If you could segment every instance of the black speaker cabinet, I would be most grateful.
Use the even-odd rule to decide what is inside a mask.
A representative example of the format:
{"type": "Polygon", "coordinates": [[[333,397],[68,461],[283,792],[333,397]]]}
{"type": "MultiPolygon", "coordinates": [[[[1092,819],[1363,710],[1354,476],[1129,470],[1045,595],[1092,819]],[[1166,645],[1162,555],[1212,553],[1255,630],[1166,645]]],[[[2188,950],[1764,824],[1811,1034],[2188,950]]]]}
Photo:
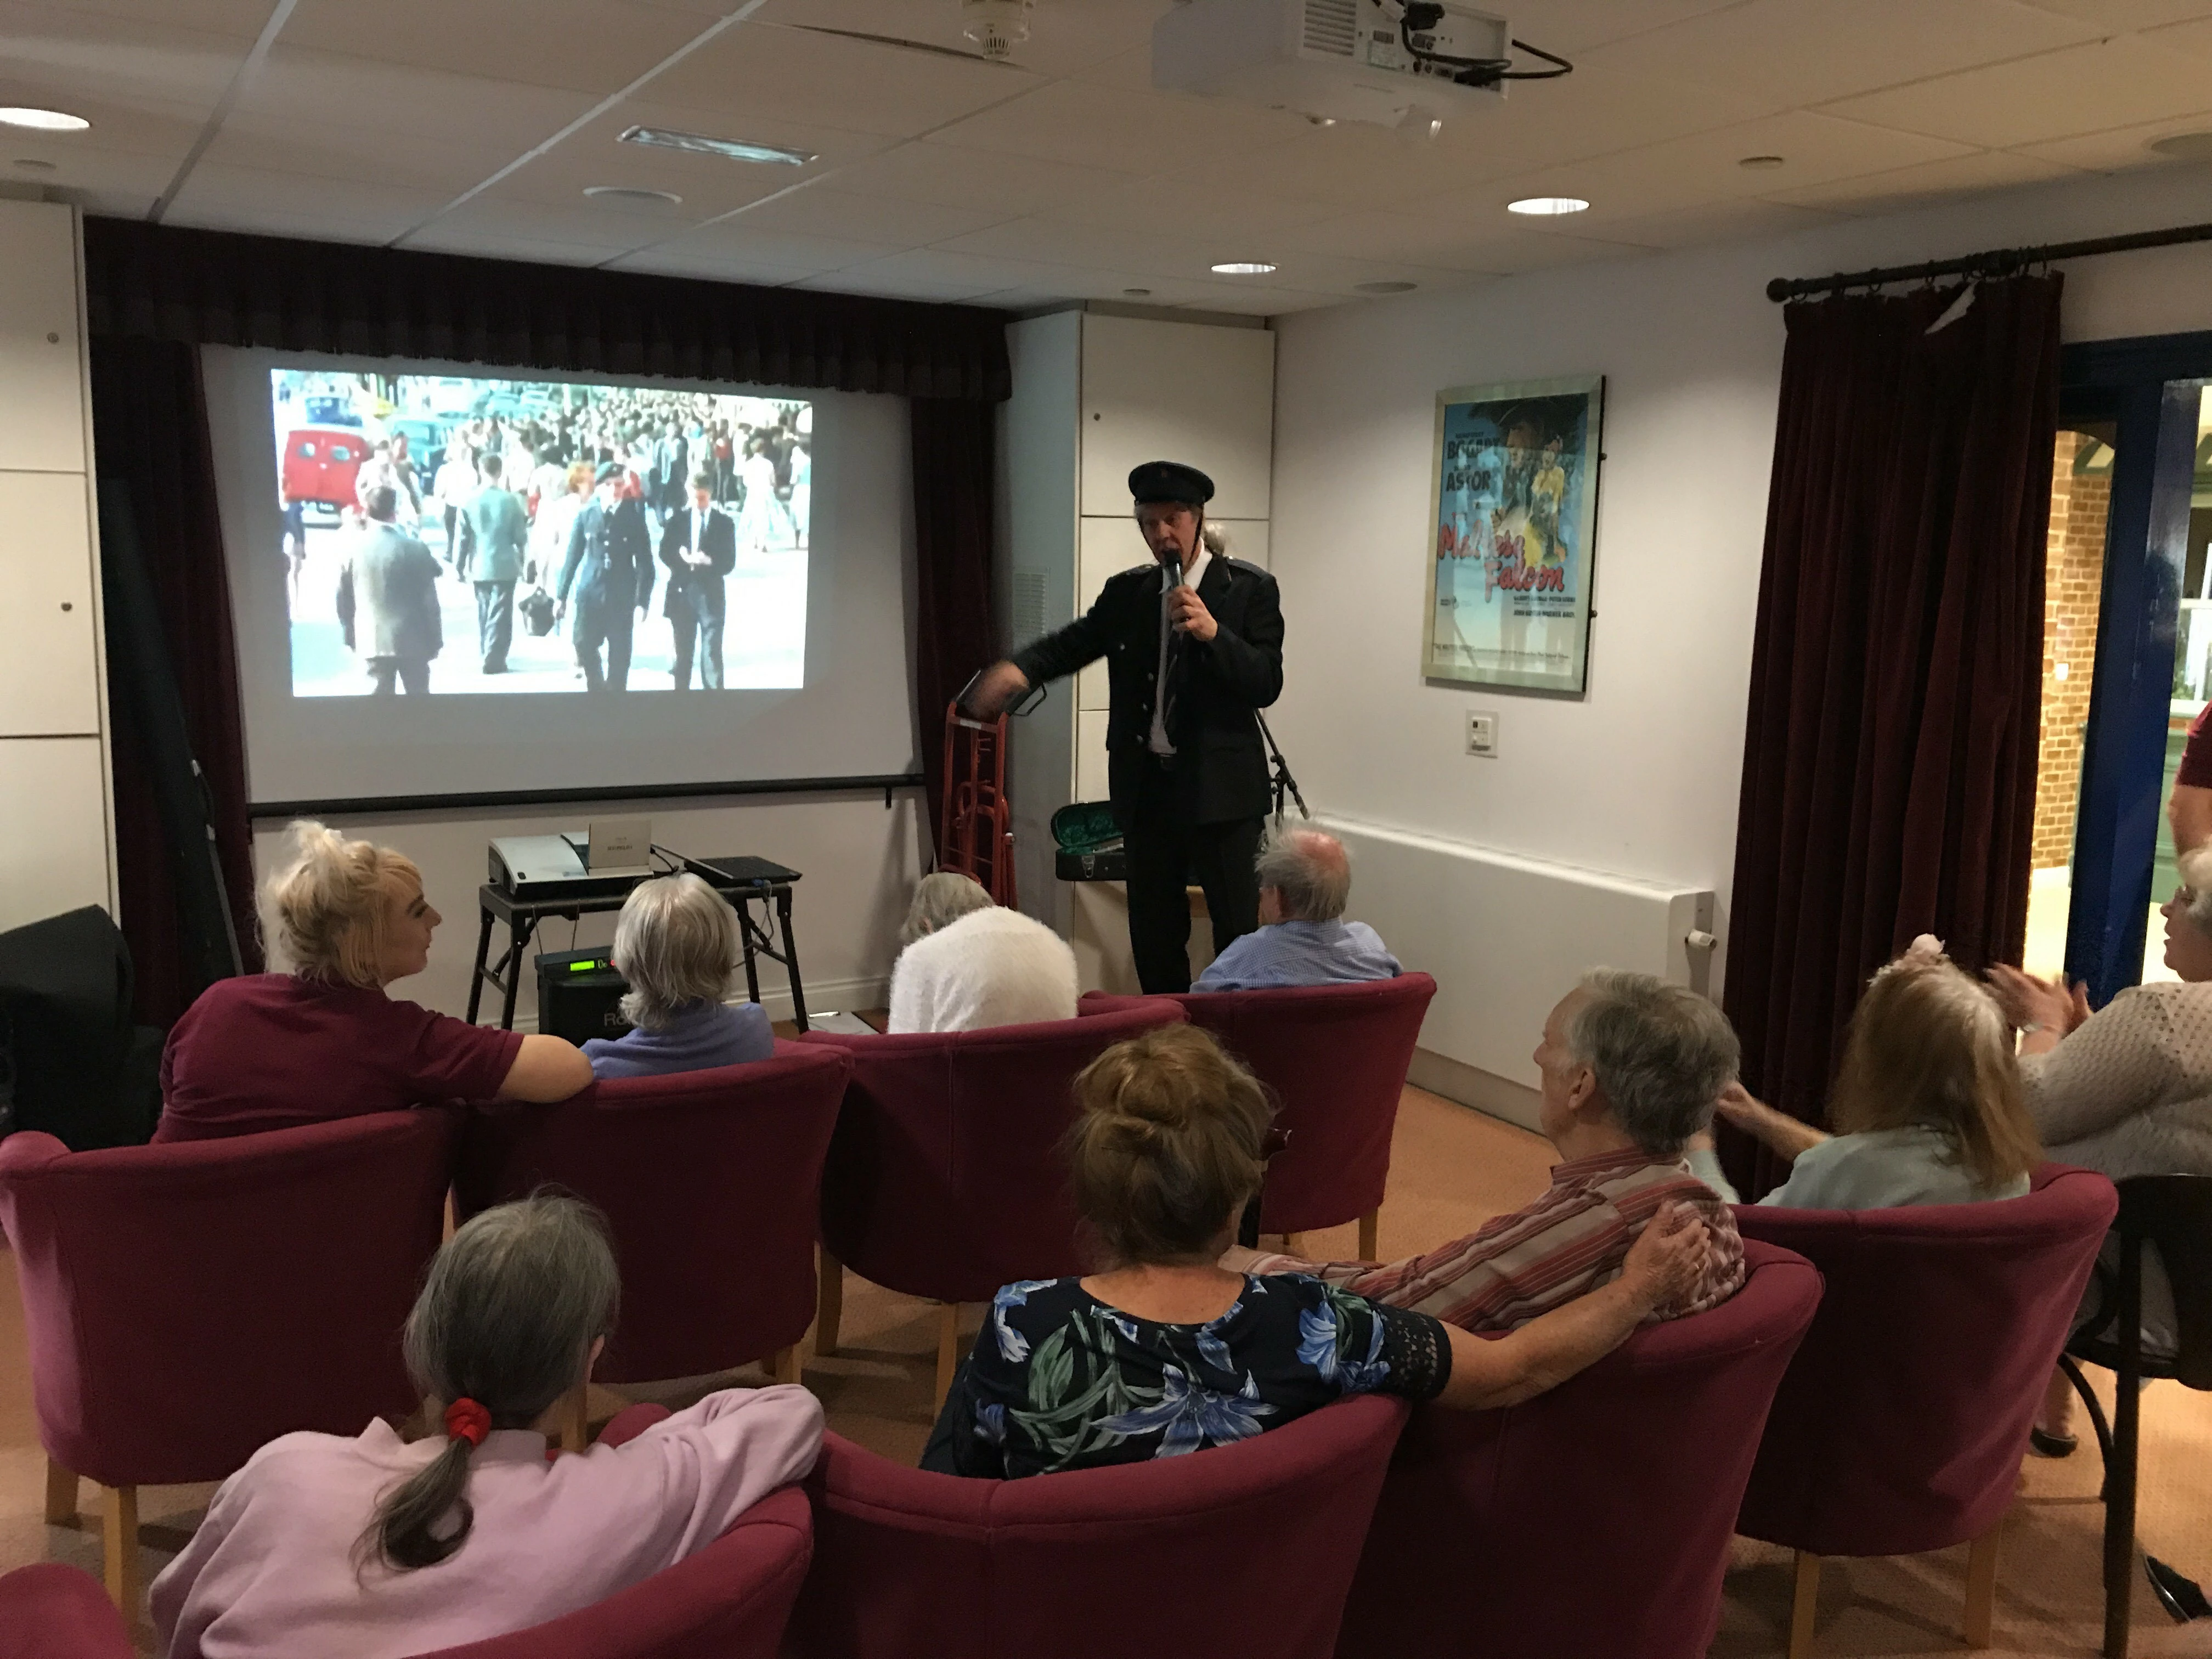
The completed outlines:
{"type": "Polygon", "coordinates": [[[535,959],[538,978],[538,1031],[562,1037],[580,1045],[589,1038],[615,1038],[633,1029],[619,1011],[619,1002],[630,988],[612,964],[605,946],[599,949],[539,954],[535,959]]]}

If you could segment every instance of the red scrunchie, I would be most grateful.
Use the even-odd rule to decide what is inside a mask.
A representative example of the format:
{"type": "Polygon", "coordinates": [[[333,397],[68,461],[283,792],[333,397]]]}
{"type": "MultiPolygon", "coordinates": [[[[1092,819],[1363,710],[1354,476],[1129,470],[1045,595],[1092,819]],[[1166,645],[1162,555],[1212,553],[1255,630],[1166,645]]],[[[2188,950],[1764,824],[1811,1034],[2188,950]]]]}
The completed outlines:
{"type": "Polygon", "coordinates": [[[472,1448],[480,1447],[492,1426],[491,1416],[486,1407],[471,1399],[464,1397],[453,1401],[446,1409],[444,1420],[447,1436],[467,1440],[472,1448]]]}

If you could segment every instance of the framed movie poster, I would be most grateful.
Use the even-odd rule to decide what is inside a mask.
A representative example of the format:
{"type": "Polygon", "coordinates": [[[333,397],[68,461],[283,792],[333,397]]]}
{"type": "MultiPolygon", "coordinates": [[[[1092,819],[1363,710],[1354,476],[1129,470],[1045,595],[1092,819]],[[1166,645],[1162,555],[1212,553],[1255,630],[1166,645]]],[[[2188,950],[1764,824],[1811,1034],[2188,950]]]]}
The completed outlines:
{"type": "Polygon", "coordinates": [[[1585,689],[1603,381],[1600,376],[1453,388],[1437,394],[1431,514],[1431,557],[1423,660],[1424,677],[1452,683],[1581,695],[1585,689]]]}

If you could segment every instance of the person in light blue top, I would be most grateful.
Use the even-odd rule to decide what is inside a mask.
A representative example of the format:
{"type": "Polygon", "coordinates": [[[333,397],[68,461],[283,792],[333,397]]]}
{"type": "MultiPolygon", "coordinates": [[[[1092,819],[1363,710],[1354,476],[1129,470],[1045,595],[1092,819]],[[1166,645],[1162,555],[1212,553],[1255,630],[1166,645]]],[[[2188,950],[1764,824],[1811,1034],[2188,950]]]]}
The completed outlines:
{"type": "Polygon", "coordinates": [[[631,988],[620,1006],[635,1029],[617,1039],[591,1039],[581,1046],[597,1079],[649,1076],[701,1070],[767,1059],[773,1054],[775,1040],[765,1010],[757,1002],[727,1005],[722,1000],[741,955],[733,909],[700,876],[687,873],[646,881],[632,890],[619,915],[611,957],[631,988]]]}
{"type": "MultiPolygon", "coordinates": [[[[1831,1134],[1759,1102],[1736,1082],[1721,1092],[1716,1111],[1792,1164],[1790,1180],[1759,1201],[1763,1205],[1792,1208],[1852,1210],[1987,1201],[2024,1196],[2043,1152],[2014,1060],[2011,1024],[1992,993],[1942,956],[1938,943],[1925,938],[1875,975],[1856,1009],[1827,1113],[1837,1131],[1831,1134]]],[[[1691,1170],[1730,1202],[1737,1200],[1709,1148],[1692,1152],[1691,1170]]]]}
{"type": "Polygon", "coordinates": [[[1348,854],[1338,839],[1317,830],[1298,828],[1279,833],[1262,846],[1256,862],[1261,927],[1233,941],[1194,982],[1194,991],[1231,991],[1358,982],[1393,978],[1402,971],[1399,962],[1369,925],[1342,921],[1351,880],[1348,854]]]}

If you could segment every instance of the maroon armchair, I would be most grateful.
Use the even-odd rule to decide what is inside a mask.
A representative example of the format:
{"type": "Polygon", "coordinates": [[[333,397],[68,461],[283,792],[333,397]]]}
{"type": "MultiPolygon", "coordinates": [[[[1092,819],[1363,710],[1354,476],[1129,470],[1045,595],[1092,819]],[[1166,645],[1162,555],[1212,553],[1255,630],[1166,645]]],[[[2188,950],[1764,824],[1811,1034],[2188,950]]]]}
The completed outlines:
{"type": "Polygon", "coordinates": [[[820,1222],[823,1254],[817,1352],[836,1352],[843,1263],[878,1285],[941,1303],[936,1400],[942,1403],[956,1364],[957,1304],[988,1300],[1005,1283],[1070,1274],[1086,1268],[1059,1145],[1076,1114],[1072,1080],[1108,1046],[1183,1017],[1174,1003],[1160,1000],[1105,1016],[951,1033],[864,1036],[810,1032],[799,1041],[848,1055],[852,1069],[822,1183],[820,1222]]]}
{"type": "Polygon", "coordinates": [[[70,1153],[53,1137],[25,1131],[0,1142],[0,1219],[16,1253],[40,1437],[49,1459],[47,1519],[59,1524],[75,1517],[78,1475],[106,1487],[106,1549],[108,1589],[127,1614],[137,1611],[137,1486],[211,1481],[228,1476],[268,1439],[300,1429],[356,1435],[373,1416],[404,1416],[418,1403],[400,1357],[399,1336],[425,1264],[440,1244],[454,1126],[447,1111],[425,1109],[364,1116],[240,1137],[70,1153]]]}
{"type": "Polygon", "coordinates": [[[27,1566],[0,1577],[0,1659],[137,1659],[137,1651],[126,1623],[98,1581],[74,1568],[50,1562],[27,1566]]]}
{"type": "Polygon", "coordinates": [[[776,1659],[788,1617],[811,1558],[812,1522],[806,1497],[795,1486],[774,1493],[744,1513],[721,1536],[696,1554],[604,1601],[532,1628],[422,1656],[420,1659],[776,1659]]]}
{"type": "Polygon", "coordinates": [[[1347,1606],[1338,1659],[1524,1654],[1557,1659],[1702,1659],[1715,1630],[1737,1508],[1774,1391],[1814,1316],[1821,1281],[1811,1265],[1790,1251],[1752,1243],[1745,1288],[1719,1308],[1639,1331],[1612,1355],[1546,1395],[1507,1410],[1466,1413],[1431,1406],[1416,1410],[1395,1452],[1347,1606]]]}
{"type": "Polygon", "coordinates": [[[816,1562],[793,1617],[787,1649],[798,1659],[902,1659],[912,1654],[960,1655],[962,1659],[1117,1659],[1152,1646],[1192,1654],[1328,1659],[1389,1452],[1407,1413],[1402,1401],[1369,1395],[1338,1403],[1240,1443],[1147,1462],[1001,1481],[927,1473],[894,1464],[830,1433],[808,1485],[816,1513],[816,1562]]]}
{"type": "MultiPolygon", "coordinates": [[[[1268,1162],[1258,1226],[1265,1231],[1293,1235],[1358,1219],[1360,1255],[1376,1255],[1377,1221],[1387,1182],[1395,1121],[1413,1051],[1437,982],[1423,972],[1376,981],[1235,992],[1190,992],[1170,999],[1249,1066],[1280,1103],[1275,1126],[1288,1132],[1288,1145],[1268,1162]]],[[[1091,994],[1082,1000],[1085,1013],[1129,1006],[1146,1000],[1091,994]]]]}
{"type": "Polygon", "coordinates": [[[1812,1643],[1821,1557],[1914,1554],[1972,1540],[1964,1628],[1970,1644],[1988,1645],[1996,1583],[1997,1531],[2012,1500],[2030,1426],[2118,1201],[2112,1182],[2093,1171],[2048,1163],[2035,1171],[2029,1196],[2005,1201],[1849,1212],[1743,1206],[1735,1211],[1744,1237],[1797,1251],[1820,1269],[1826,1291],[1812,1328],[1778,1389],[1737,1521],[1740,1532],[1798,1552],[1789,1654],[1802,1659],[1812,1643]]]}
{"type": "Polygon", "coordinates": [[[799,1381],[798,1346],[813,1316],[816,1293],[814,1247],[821,1173],[849,1069],[842,1053],[781,1042],[772,1059],[732,1066],[655,1077],[605,1080],[557,1106],[477,1108],[464,1129],[454,1189],[461,1217],[553,1182],[592,1203],[608,1217],[624,1282],[621,1322],[594,1373],[600,1382],[616,1384],[704,1375],[766,1358],[777,1381],[799,1381]]]}

